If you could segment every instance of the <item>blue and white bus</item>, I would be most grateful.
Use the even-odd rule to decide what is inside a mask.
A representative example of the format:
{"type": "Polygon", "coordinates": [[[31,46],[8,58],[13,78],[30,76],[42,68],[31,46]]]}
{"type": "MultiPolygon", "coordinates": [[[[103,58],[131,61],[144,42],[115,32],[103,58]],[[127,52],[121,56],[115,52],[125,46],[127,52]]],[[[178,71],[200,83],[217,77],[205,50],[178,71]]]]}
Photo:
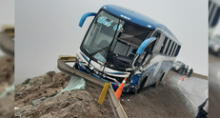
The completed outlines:
{"type": "Polygon", "coordinates": [[[83,24],[87,17],[93,16],[94,18],[87,31],[80,47],[80,50],[77,56],[80,61],[76,63],[74,67],[80,70],[93,75],[94,76],[99,79],[112,82],[114,88],[116,88],[120,85],[124,78],[128,78],[127,82],[125,86],[124,92],[139,92],[142,88],[153,85],[157,85],[166,75],[171,68],[179,52],[181,47],[180,43],[167,27],[145,16],[135,12],[118,6],[110,5],[105,5],[96,13],[87,13],[82,16],[79,25],[81,28],[83,24]]]}

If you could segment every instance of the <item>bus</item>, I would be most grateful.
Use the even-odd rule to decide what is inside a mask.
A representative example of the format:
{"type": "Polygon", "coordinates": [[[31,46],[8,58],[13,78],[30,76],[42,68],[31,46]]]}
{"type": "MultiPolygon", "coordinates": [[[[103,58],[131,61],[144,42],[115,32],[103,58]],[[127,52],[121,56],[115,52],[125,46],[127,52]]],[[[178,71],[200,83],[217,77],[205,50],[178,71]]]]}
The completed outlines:
{"type": "Polygon", "coordinates": [[[126,77],[127,79],[123,92],[132,92],[136,93],[146,87],[154,85],[154,86],[158,85],[167,74],[170,69],[171,69],[176,57],[181,49],[181,44],[168,28],[152,19],[136,12],[128,9],[113,5],[106,5],[102,7],[97,13],[91,12],[85,14],[80,18],[79,26],[82,27],[85,21],[89,17],[94,17],[85,35],[80,47],[80,51],[76,54],[79,61],[73,67],[82,71],[88,73],[97,78],[112,83],[113,88],[117,89],[117,88],[122,82],[126,77]]]}

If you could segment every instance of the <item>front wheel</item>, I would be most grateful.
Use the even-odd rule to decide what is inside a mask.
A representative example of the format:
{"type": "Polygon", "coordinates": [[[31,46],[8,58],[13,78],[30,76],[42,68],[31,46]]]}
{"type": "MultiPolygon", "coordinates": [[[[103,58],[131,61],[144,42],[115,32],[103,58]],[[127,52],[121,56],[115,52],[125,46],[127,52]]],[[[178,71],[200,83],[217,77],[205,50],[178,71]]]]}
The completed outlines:
{"type": "Polygon", "coordinates": [[[136,94],[140,93],[139,92],[139,87],[137,86],[133,88],[132,87],[131,93],[136,94]]]}

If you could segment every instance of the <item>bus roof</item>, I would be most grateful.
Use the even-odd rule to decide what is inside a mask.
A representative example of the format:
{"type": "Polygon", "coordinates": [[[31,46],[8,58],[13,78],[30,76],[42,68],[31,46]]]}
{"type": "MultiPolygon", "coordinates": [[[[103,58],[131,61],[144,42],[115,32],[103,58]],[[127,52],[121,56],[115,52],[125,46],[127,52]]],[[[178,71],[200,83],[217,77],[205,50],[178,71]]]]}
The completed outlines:
{"type": "Polygon", "coordinates": [[[148,17],[134,11],[128,9],[113,5],[106,5],[101,8],[107,11],[107,12],[111,12],[110,13],[123,19],[129,20],[129,21],[144,27],[149,28],[153,30],[158,28],[160,29],[169,36],[175,39],[176,39],[176,38],[169,29],[165,26],[148,17]]]}

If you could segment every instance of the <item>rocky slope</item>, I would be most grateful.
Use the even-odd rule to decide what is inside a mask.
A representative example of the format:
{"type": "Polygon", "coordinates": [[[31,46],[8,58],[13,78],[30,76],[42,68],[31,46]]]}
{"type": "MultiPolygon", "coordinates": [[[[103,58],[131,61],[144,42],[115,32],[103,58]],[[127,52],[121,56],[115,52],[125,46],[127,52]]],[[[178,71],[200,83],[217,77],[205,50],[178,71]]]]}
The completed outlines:
{"type": "Polygon", "coordinates": [[[21,84],[16,86],[15,97],[15,112],[16,116],[31,118],[86,118],[90,117],[97,118],[112,118],[113,114],[110,106],[107,100],[104,105],[100,105],[96,102],[101,91],[101,88],[99,88],[90,83],[86,83],[86,88],[83,90],[75,90],[65,91],[61,92],[67,85],[70,80],[70,76],[61,72],[57,73],[53,72],[49,72],[42,76],[32,78],[27,80],[21,84]]]}
{"type": "Polygon", "coordinates": [[[13,116],[13,103],[14,99],[13,88],[14,74],[13,68],[14,64],[13,57],[7,56],[1,56],[0,59],[0,118],[9,118],[13,116]]]}

